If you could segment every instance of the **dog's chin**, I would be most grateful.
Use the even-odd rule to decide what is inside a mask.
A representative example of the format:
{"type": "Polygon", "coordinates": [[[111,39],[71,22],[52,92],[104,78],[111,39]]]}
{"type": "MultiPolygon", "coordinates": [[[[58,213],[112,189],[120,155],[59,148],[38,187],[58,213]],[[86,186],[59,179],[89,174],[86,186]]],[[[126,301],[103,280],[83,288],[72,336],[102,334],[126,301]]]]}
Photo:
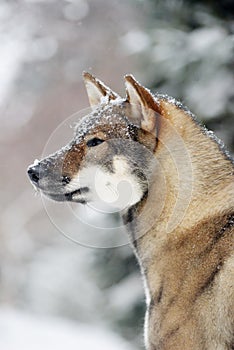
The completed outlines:
{"type": "Polygon", "coordinates": [[[65,201],[77,203],[86,204],[87,202],[88,201],[84,198],[84,194],[88,192],[88,189],[86,188],[82,188],[71,192],[61,194],[57,193],[54,193],[46,191],[41,191],[43,195],[55,201],[60,202],[65,202],[65,201]]]}

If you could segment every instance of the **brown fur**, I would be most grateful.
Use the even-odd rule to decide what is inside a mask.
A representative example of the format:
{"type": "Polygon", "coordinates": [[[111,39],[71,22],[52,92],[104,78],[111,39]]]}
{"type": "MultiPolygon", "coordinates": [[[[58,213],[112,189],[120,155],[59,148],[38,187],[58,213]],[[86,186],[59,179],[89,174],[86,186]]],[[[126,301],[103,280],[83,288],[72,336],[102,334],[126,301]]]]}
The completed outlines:
{"type": "MultiPolygon", "coordinates": [[[[165,350],[174,349],[232,349],[233,344],[234,314],[234,259],[233,255],[234,229],[234,202],[233,165],[220,150],[218,145],[214,140],[209,138],[187,113],[178,107],[160,99],[162,117],[169,119],[183,139],[190,154],[193,170],[193,194],[185,216],[179,226],[172,232],[165,235],[167,220],[175,203],[175,194],[178,180],[176,170],[171,161],[170,156],[165,146],[159,142],[156,151],[157,157],[162,161],[167,180],[167,196],[163,212],[152,230],[142,237],[137,244],[139,257],[145,274],[151,300],[149,308],[148,333],[149,349],[165,350]]],[[[161,128],[161,133],[167,133],[165,129],[161,128]]],[[[173,137],[168,141],[173,143],[173,137]]]]}
{"type": "MultiPolygon", "coordinates": [[[[134,249],[140,264],[145,283],[147,300],[146,333],[146,345],[148,350],[234,350],[234,256],[233,252],[234,216],[234,184],[233,180],[234,168],[232,162],[216,140],[203,128],[198,125],[188,111],[176,101],[164,96],[154,96],[131,76],[126,76],[127,96],[125,100],[120,98],[101,82],[86,72],[84,77],[90,102],[95,114],[96,106],[100,104],[97,114],[87,116],[95,126],[89,129],[81,129],[72,144],[40,162],[43,176],[37,182],[30,172],[33,183],[52,198],[58,200],[72,200],[75,191],[79,203],[79,189],[69,193],[61,182],[61,177],[68,177],[65,182],[73,179],[85,164],[98,165],[109,159],[108,172],[112,174],[115,168],[112,163],[115,156],[126,159],[130,167],[136,166],[128,175],[138,181],[141,187],[142,195],[141,200],[130,208],[124,216],[124,220],[130,231],[134,249]],[[138,155],[133,143],[112,143],[111,139],[134,140],[142,145],[138,155]],[[101,145],[90,150],[87,146],[87,141],[95,137],[104,141],[101,145]],[[152,173],[150,150],[159,164],[152,173]],[[147,191],[144,179],[144,171],[150,176],[147,191]],[[58,167],[62,162],[61,174],[58,167]]],[[[80,203],[85,203],[85,197],[81,197],[80,203]]],[[[125,169],[120,169],[119,174],[125,173],[125,169]]]]}

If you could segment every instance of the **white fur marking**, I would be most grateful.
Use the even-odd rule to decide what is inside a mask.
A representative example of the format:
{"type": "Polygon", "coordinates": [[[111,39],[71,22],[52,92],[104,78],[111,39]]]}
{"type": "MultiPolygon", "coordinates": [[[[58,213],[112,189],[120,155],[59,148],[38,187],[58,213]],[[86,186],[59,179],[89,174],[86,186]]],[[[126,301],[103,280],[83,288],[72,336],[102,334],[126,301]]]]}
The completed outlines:
{"type": "Polygon", "coordinates": [[[92,166],[83,168],[72,180],[66,187],[66,191],[71,192],[84,187],[88,187],[89,191],[86,195],[88,201],[97,202],[103,202],[109,206],[117,208],[121,210],[125,209],[137,203],[141,199],[142,195],[141,187],[138,183],[134,175],[131,174],[129,165],[124,157],[116,156],[113,159],[113,165],[114,173],[107,172],[105,168],[100,166],[92,166]]]}

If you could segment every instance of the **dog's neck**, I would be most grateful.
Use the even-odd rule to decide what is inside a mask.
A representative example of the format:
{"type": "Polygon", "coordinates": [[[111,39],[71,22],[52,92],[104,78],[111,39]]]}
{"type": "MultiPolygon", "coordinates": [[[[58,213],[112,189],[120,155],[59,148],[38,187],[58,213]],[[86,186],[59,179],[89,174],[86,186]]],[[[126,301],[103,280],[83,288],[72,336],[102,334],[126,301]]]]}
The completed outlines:
{"type": "Polygon", "coordinates": [[[213,222],[213,217],[220,217],[220,221],[216,226],[221,230],[230,214],[230,208],[234,206],[233,164],[220,149],[216,142],[205,135],[202,129],[191,120],[187,130],[177,130],[183,139],[187,154],[187,159],[173,144],[173,138],[170,138],[171,148],[159,141],[155,154],[159,163],[163,166],[163,173],[164,177],[160,176],[164,183],[158,181],[160,174],[156,172],[147,196],[139,203],[128,211],[127,220],[132,242],[148,286],[150,297],[154,296],[159,293],[160,288],[157,281],[157,267],[164,253],[164,249],[167,244],[187,235],[193,244],[199,246],[199,232],[196,228],[198,223],[203,223],[201,227],[207,227],[207,232],[215,235],[217,231],[213,222]],[[164,201],[163,206],[159,206],[160,198],[164,201]],[[176,153],[172,160],[171,150],[176,153]],[[152,283],[151,274],[155,278],[152,283]],[[182,192],[178,190],[182,185],[182,192]],[[165,184],[165,193],[162,189],[165,184]],[[147,204],[151,214],[148,213],[147,204]],[[178,199],[178,194],[182,197],[178,199]]]}

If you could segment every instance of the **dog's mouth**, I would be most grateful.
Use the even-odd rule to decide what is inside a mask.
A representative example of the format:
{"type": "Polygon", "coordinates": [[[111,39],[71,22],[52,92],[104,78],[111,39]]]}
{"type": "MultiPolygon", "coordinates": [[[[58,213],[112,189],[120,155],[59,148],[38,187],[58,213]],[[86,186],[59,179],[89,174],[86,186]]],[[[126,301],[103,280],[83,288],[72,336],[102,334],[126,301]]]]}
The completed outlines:
{"type": "Polygon", "coordinates": [[[41,191],[44,195],[52,199],[52,200],[62,202],[67,201],[85,204],[86,202],[87,204],[87,198],[86,194],[89,192],[89,188],[87,187],[82,187],[84,188],[80,188],[71,192],[63,193],[56,193],[48,191],[42,190],[41,191]]]}

